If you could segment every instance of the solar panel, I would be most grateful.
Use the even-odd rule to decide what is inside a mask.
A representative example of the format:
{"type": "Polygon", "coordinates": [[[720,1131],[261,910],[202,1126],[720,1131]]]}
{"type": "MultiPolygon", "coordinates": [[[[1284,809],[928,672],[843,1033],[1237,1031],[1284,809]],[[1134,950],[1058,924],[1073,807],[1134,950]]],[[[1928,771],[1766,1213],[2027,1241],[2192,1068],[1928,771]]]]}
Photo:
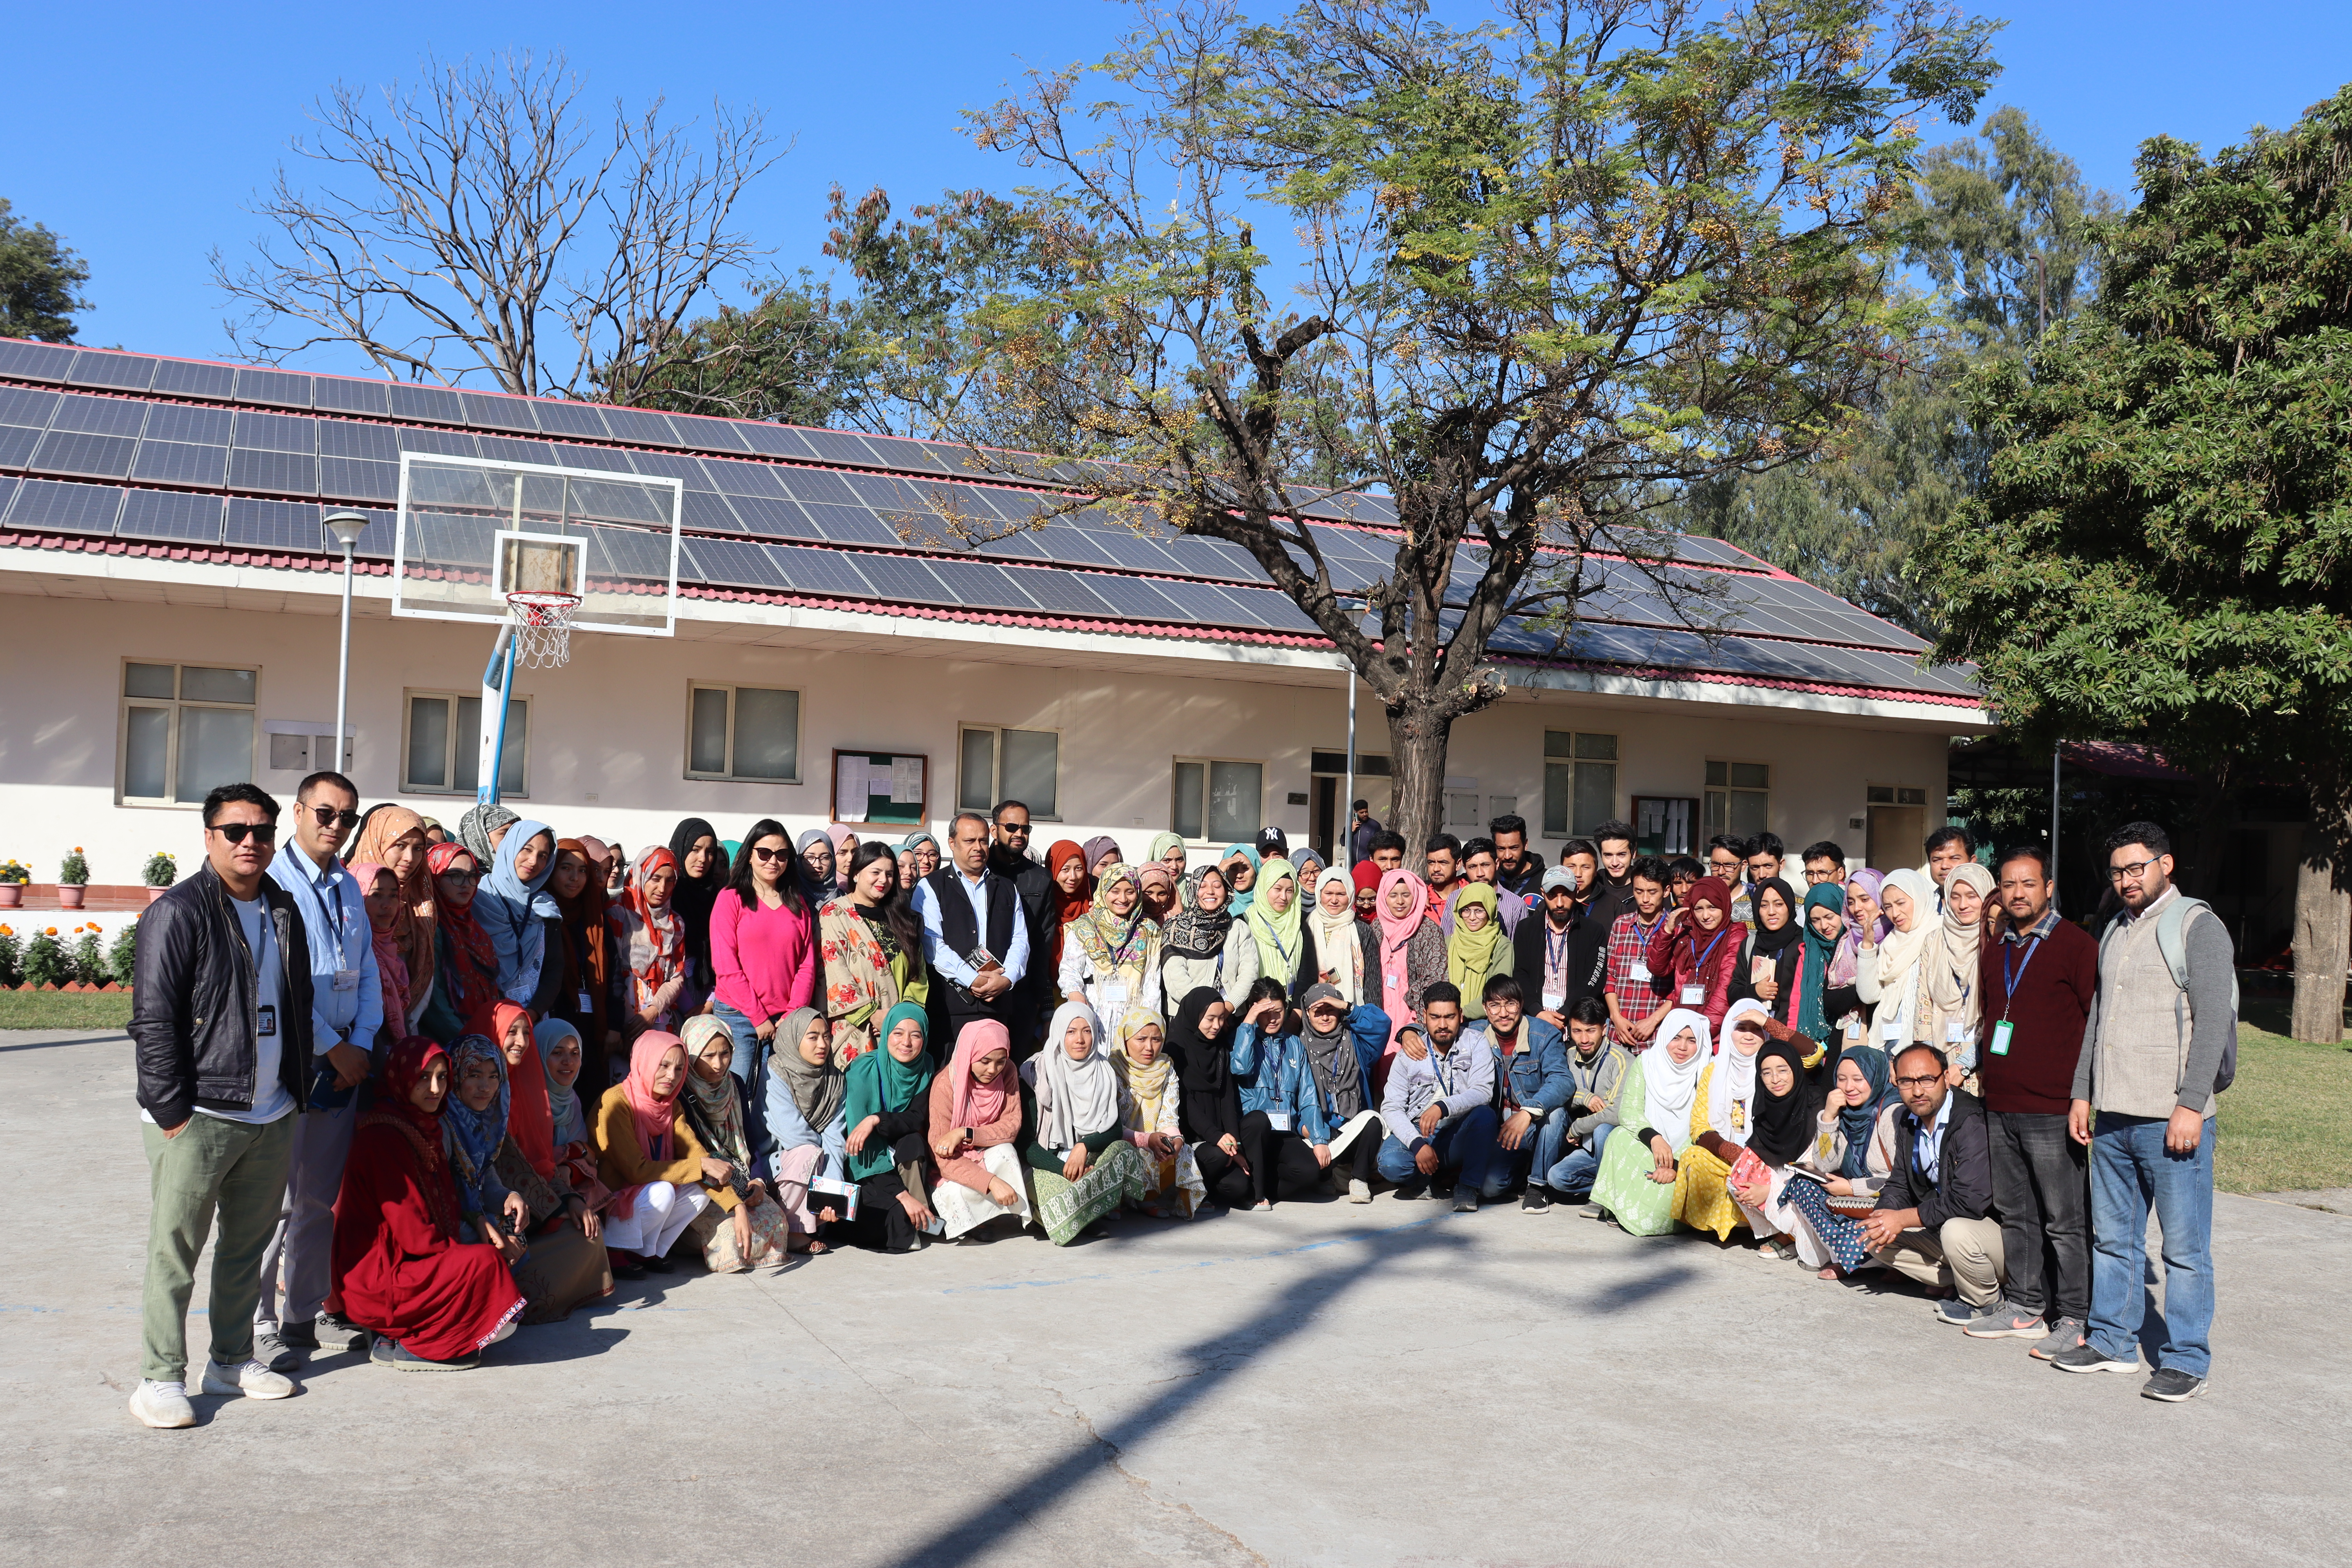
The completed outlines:
{"type": "Polygon", "coordinates": [[[880,510],[906,510],[912,509],[928,512],[928,507],[914,490],[893,475],[858,473],[841,476],[860,504],[880,510]]]}
{"type": "Polygon", "coordinates": [[[1035,609],[1034,604],[1015,586],[1012,574],[1000,568],[982,563],[939,558],[926,563],[946,587],[950,603],[971,608],[1008,609],[1025,613],[1035,609]]]}
{"type": "Polygon", "coordinates": [[[851,506],[862,505],[860,499],[849,486],[845,476],[829,470],[788,468],[777,470],[776,476],[785,494],[797,501],[851,506]]]}
{"type": "Polygon", "coordinates": [[[732,498],[732,507],[746,531],[769,538],[822,541],[823,534],[794,502],[768,498],[739,496],[732,498]]]}
{"type": "Polygon", "coordinates": [[[225,483],[228,450],[226,447],[147,440],[141,442],[131,471],[131,478],[161,483],[217,487],[225,483]]]}
{"type": "MultiPolygon", "coordinates": [[[[971,548],[993,555],[1028,562],[1049,562],[1052,558],[1049,552],[1032,531],[1017,531],[971,548]]],[[[984,528],[991,527],[983,514],[971,520],[971,526],[984,528]]]]}
{"type": "Polygon", "coordinates": [[[310,374],[244,366],[238,370],[234,395],[235,401],[307,409],[312,402],[310,374]]]}
{"type": "Polygon", "coordinates": [[[161,361],[149,390],[153,393],[226,399],[231,395],[234,388],[236,371],[232,366],[169,360],[161,361]]]}
{"type": "Polygon", "coordinates": [[[679,479],[690,490],[713,490],[714,484],[697,458],[678,452],[642,452],[611,453],[614,460],[625,458],[635,472],[679,479]]]}
{"type": "Polygon", "coordinates": [[[919,443],[937,467],[938,471],[964,475],[983,476],[992,471],[984,461],[961,444],[943,441],[925,441],[919,443]]]}
{"type": "MultiPolygon", "coordinates": [[[[322,548],[321,510],[317,504],[266,500],[235,496],[229,500],[224,540],[228,545],[265,550],[316,552],[322,548]]],[[[131,509],[126,507],[125,524],[127,528],[131,509]]]]}
{"type": "Polygon", "coordinates": [[[1301,636],[1323,636],[1322,627],[1284,592],[1271,588],[1252,589],[1226,588],[1220,590],[1243,604],[1244,608],[1258,617],[1260,624],[1301,636]]]}
{"type": "Polygon", "coordinates": [[[52,382],[62,381],[68,374],[76,351],[49,344],[23,342],[0,342],[0,374],[29,380],[52,382]]]}
{"type": "Polygon", "coordinates": [[[141,402],[70,394],[59,397],[51,416],[50,429],[135,437],[141,431],[149,405],[141,402]]]}
{"type": "Polygon", "coordinates": [[[681,520],[683,528],[717,532],[732,533],[745,531],[723,497],[706,490],[689,489],[683,492],[681,520]]]}
{"type": "Polygon", "coordinates": [[[53,429],[44,436],[28,467],[47,472],[120,479],[129,473],[135,444],[131,438],[53,429]]]}
{"type": "Polygon", "coordinates": [[[156,371],[158,362],[152,357],[90,350],[79,353],[67,378],[70,384],[140,392],[146,391],[156,371]]]}
{"type": "Polygon", "coordinates": [[[234,416],[228,409],[167,404],[149,405],[145,432],[146,439],[185,442],[225,447],[230,444],[234,416]]]}
{"type": "Polygon", "coordinates": [[[1230,626],[1253,625],[1254,621],[1233,600],[1216,588],[1205,584],[1184,580],[1170,580],[1154,584],[1157,589],[1178,606],[1187,617],[1203,624],[1230,626]]]}
{"type": "Polygon", "coordinates": [[[824,429],[802,429],[797,433],[822,460],[866,468],[880,466],[870,448],[856,434],[824,429]]]}
{"type": "MultiPolygon", "coordinates": [[[[753,542],[738,540],[696,539],[685,541],[683,547],[698,580],[709,584],[777,588],[788,585],[765,549],[753,542]]],[[[689,569],[682,561],[680,569],[682,574],[689,569]]]]}
{"type": "Polygon", "coordinates": [[[478,457],[475,437],[471,433],[460,431],[446,431],[402,426],[394,431],[402,451],[449,456],[478,457]]]}
{"type": "Polygon", "coordinates": [[[1024,531],[1050,560],[1059,563],[1101,567],[1119,564],[1116,557],[1087,531],[1066,518],[1056,518],[1024,531]]]}
{"type": "Polygon", "coordinates": [[[1099,521],[1081,513],[1090,544],[1110,554],[1118,564],[1139,572],[1168,573],[1182,571],[1181,564],[1154,541],[1141,537],[1114,521],[1099,521]]]}
{"type": "Polygon", "coordinates": [[[903,542],[895,531],[865,509],[805,503],[803,509],[817,525],[827,540],[836,543],[880,546],[898,546],[903,542]]]}
{"type": "MultiPolygon", "coordinates": [[[[397,524],[396,513],[389,510],[368,510],[363,513],[369,521],[352,549],[356,556],[390,559],[394,556],[397,524]]],[[[331,539],[324,536],[322,531],[320,547],[334,554],[340,549],[331,539]]]]}
{"type": "Polygon", "coordinates": [[[669,535],[612,528],[593,529],[592,535],[604,558],[605,574],[644,580],[667,581],[670,571],[669,535]]]}
{"type": "Polygon", "coordinates": [[[556,458],[551,444],[536,440],[526,440],[502,436],[482,435],[476,437],[483,458],[512,462],[553,466],[556,458]]]}
{"type": "Polygon", "coordinates": [[[772,456],[807,460],[815,458],[815,453],[793,428],[771,423],[746,421],[736,425],[736,432],[751,450],[772,456]]]}
{"type": "Polygon", "coordinates": [[[0,386],[0,424],[46,428],[59,397],[55,392],[12,386],[0,386]]]}
{"type": "Polygon", "coordinates": [[[143,490],[129,491],[116,532],[119,537],[168,540],[193,544],[215,545],[221,541],[223,501],[219,496],[143,490]]]}
{"type": "Polygon", "coordinates": [[[396,501],[398,491],[398,468],[395,464],[355,458],[325,457],[319,458],[320,494],[340,500],[396,501]]]}
{"type": "Polygon", "coordinates": [[[668,417],[673,426],[688,445],[700,449],[731,453],[749,450],[749,445],[737,432],[733,423],[728,420],[702,416],[672,414],[668,417]]]}
{"type": "Polygon", "coordinates": [[[1007,568],[1007,578],[1047,612],[1102,618],[1111,613],[1108,605],[1089,590],[1078,574],[1058,570],[1033,568],[1007,568]]]}
{"type": "Polygon", "coordinates": [[[233,489],[258,489],[285,494],[313,495],[318,493],[317,458],[300,453],[258,450],[239,447],[230,450],[229,483],[233,489]]]}
{"type": "Polygon", "coordinates": [[[317,451],[317,420],[249,412],[238,416],[233,445],[238,447],[310,455],[317,451]]]}
{"type": "Polygon", "coordinates": [[[394,418],[454,425],[465,423],[465,408],[457,394],[446,388],[395,383],[388,386],[391,412],[394,418]]]}
{"type": "Polygon", "coordinates": [[[883,555],[861,555],[856,558],[860,571],[878,594],[888,599],[923,605],[936,605],[950,602],[940,581],[919,561],[905,557],[883,555]]]}
{"type": "Polygon", "coordinates": [[[681,444],[670,424],[659,413],[634,408],[606,407],[600,410],[614,438],[636,444],[676,447],[681,444]]]}
{"type": "Polygon", "coordinates": [[[794,591],[832,596],[845,595],[866,596],[874,593],[847,554],[837,551],[783,546],[768,546],[771,557],[794,591]]]}
{"type": "Polygon", "coordinates": [[[498,429],[536,434],[539,426],[532,416],[531,403],[522,398],[500,395],[469,392],[458,394],[467,423],[498,429]]]}
{"type": "Polygon", "coordinates": [[[384,382],[320,375],[313,378],[312,393],[313,405],[319,409],[380,416],[387,416],[390,411],[389,386],[384,382]]]}
{"type": "Polygon", "coordinates": [[[10,508],[7,521],[10,525],[103,533],[111,532],[125,493],[119,488],[28,479],[22,483],[10,508]]]}
{"type": "Polygon", "coordinates": [[[406,550],[410,559],[445,567],[470,567],[488,570],[497,524],[489,519],[426,512],[411,512],[406,550]]]}
{"type": "Polygon", "coordinates": [[[1193,619],[1151,584],[1137,578],[1120,576],[1114,574],[1097,574],[1088,583],[1089,591],[1102,598],[1121,616],[1148,621],[1189,621],[1193,619]]]}
{"type": "Polygon", "coordinates": [[[709,458],[702,466],[721,492],[729,495],[781,498],[786,493],[772,469],[765,464],[709,458]]]}
{"type": "Polygon", "coordinates": [[[0,425],[0,468],[16,468],[25,466],[43,436],[43,431],[26,426],[0,425]]]}
{"type": "Polygon", "coordinates": [[[1161,544],[1182,570],[1194,575],[1223,580],[1263,580],[1254,562],[1244,559],[1244,564],[1237,564],[1227,552],[1233,548],[1197,535],[1171,534],[1161,544]]]}
{"type": "MultiPolygon", "coordinates": [[[[348,421],[320,421],[316,427],[320,456],[397,463],[401,447],[394,427],[348,421]]],[[[164,411],[159,408],[150,418],[149,439],[156,437],[156,423],[164,411]]]]}

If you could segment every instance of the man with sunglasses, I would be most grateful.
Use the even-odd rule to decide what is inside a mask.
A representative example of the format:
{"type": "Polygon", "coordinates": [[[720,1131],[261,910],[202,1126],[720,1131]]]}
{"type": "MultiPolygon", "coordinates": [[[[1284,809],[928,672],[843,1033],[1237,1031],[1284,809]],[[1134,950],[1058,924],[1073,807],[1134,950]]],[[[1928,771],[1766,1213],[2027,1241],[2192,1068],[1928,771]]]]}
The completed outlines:
{"type": "Polygon", "coordinates": [[[149,909],[139,924],[131,1027],[144,1146],[151,1165],[151,1232],[142,1294],[142,1379],[129,1403],[134,1416],[152,1427],[187,1427],[195,1423],[186,1392],[186,1320],[195,1265],[217,1212],[219,1225],[208,1301],[211,1350],[201,1384],[205,1393],[275,1399],[291,1394],[294,1384],[254,1358],[254,1320],[262,1256],[280,1215],[298,1107],[309,1085],[313,1027],[310,964],[303,921],[291,895],[264,875],[273,858],[278,804],[250,783],[214,788],[202,805],[205,861],[149,909]]]}
{"type": "Polygon", "coordinates": [[[1924,1284],[1957,1291],[1957,1299],[1939,1301],[1936,1316],[1944,1322],[1962,1326],[1996,1309],[2001,1299],[2005,1261],[2002,1230],[1992,1212],[1992,1184],[1989,1132],[1981,1101],[1947,1084],[1941,1051],[1916,1041],[1895,1054],[1892,1074],[1906,1110],[1895,1118],[1893,1168],[1863,1226],[1876,1261],[1924,1284]]]}
{"type": "Polygon", "coordinates": [[[301,916],[310,961],[312,1057],[305,1066],[305,1097],[298,1113],[280,1223],[262,1259],[256,1355],[277,1372],[288,1372],[321,1346],[318,1331],[322,1325],[344,1342],[358,1331],[336,1320],[320,1321],[330,1281],[333,1212],[356,1122],[361,1086],[369,1074],[383,1006],[364,895],[338,856],[359,823],[356,790],[341,773],[325,770],[307,776],[297,791],[291,846],[274,857],[267,875],[290,896],[301,916]]]}
{"type": "MultiPolygon", "coordinates": [[[[990,871],[1014,886],[1032,954],[1046,951],[1055,889],[1051,875],[1044,865],[1031,856],[1032,821],[1030,808],[1023,801],[1009,799],[997,804],[992,815],[992,836],[988,860],[990,871]]],[[[1025,975],[1012,995],[1013,1019],[1010,1030],[1017,1054],[1024,1051],[1036,1037],[1041,1009],[1037,994],[1040,976],[1025,975]]]]}

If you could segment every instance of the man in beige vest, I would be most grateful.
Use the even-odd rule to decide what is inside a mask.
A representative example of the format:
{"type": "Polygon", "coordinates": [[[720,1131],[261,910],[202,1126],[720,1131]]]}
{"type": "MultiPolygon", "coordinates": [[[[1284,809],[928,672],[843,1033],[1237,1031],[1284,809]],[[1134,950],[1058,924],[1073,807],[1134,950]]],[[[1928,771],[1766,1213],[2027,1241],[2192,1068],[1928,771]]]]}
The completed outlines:
{"type": "Polygon", "coordinates": [[[2210,1249],[2213,1116],[2235,1026],[2234,954],[2229,933],[2216,915],[2173,887],[2168,837],[2155,823],[2138,822],[2118,829],[2108,838],[2109,878],[2126,909],[2101,942],[2098,984],[2076,1069],[2069,1121],[2072,1138],[2089,1147],[2093,1238],[2092,1298],[2084,1343],[2056,1354],[2052,1363],[2063,1372],[2137,1372],[2141,1323],[2151,1316],[2163,1326],[2163,1342],[2147,1348],[2157,1368],[2141,1391],[2148,1398],[2179,1403],[2203,1392],[2210,1367],[2210,1330],[2215,1300],[2210,1249]],[[2163,1311],[2157,1317],[2143,1300],[2144,1241],[2151,1200],[2159,1223],[2165,1274],[2163,1311]]]}

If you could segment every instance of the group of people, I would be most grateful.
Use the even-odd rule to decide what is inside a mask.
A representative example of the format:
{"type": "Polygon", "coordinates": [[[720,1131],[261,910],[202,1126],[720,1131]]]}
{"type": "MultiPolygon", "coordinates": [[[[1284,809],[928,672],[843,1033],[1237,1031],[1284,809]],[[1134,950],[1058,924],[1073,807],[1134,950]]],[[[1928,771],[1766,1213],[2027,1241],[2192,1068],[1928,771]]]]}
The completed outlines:
{"type": "Polygon", "coordinates": [[[1442,1198],[1465,1212],[1516,1192],[1530,1212],[1570,1201],[1638,1236],[1703,1230],[1836,1277],[1883,1267],[1924,1281],[1965,1334],[2021,1337],[2067,1371],[2136,1366],[2141,1234],[2151,1202],[2165,1227],[2167,1335],[2147,1393],[2182,1399],[2202,1387],[2210,1313],[2210,1116],[2234,1013],[2227,931],[2174,888],[2162,830],[2137,824],[2111,847],[2124,913],[2099,941],[2057,916],[2041,849],[1980,860],[1958,828],[1938,832],[1920,869],[1852,870],[1834,843],[1805,849],[1800,894],[1776,837],[1713,840],[1705,861],[1637,855],[1629,826],[1607,823],[1548,868],[1516,816],[1467,842],[1439,833],[1409,867],[1405,840],[1359,816],[1349,866],[1329,865],[1273,828],[1199,865],[1176,834],[1158,834],[1135,860],[1109,836],[1032,851],[1030,812],[1015,800],[895,843],[759,819],[733,840],[699,817],[637,854],[483,805],[455,831],[322,772],[302,781],[283,844],[278,803],[253,784],[223,785],[204,803],[205,863],[142,921],[131,1024],[153,1201],[137,1416],[153,1426],[188,1426],[184,1321],[194,1262],[217,1215],[205,1391],[281,1398],[304,1358],[336,1340],[395,1370],[462,1370],[499,1340],[688,1256],[722,1273],[853,1245],[893,1253],[1028,1229],[1066,1246],[1127,1213],[1178,1219],[1316,1196],[1442,1198]]]}

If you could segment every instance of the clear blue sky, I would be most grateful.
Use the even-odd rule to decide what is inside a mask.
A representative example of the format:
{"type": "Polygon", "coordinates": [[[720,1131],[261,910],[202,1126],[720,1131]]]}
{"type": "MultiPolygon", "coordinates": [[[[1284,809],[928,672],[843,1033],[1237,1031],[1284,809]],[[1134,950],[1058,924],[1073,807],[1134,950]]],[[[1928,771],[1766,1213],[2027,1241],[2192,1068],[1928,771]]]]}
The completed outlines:
{"type": "MultiPolygon", "coordinates": [[[[979,154],[961,132],[958,110],[992,102],[1024,70],[1098,57],[1127,15],[1103,0],[1024,0],[1019,5],[113,5],[89,0],[61,13],[43,66],[15,70],[0,105],[0,195],[80,249],[94,269],[81,341],[173,354],[226,358],[221,300],[208,283],[207,251],[241,249],[259,229],[242,205],[269,177],[312,98],[337,80],[374,83],[411,75],[427,49],[453,57],[519,47],[562,48],[589,77],[592,97],[668,98],[674,111],[759,102],[794,149],[745,204],[743,218],[781,266],[819,265],[827,186],[884,184],[904,204],[952,185],[1013,185],[1023,174],[1009,160],[979,154]]],[[[2169,0],[2015,0],[1998,50],[2007,68],[1986,104],[2019,104],[2100,184],[2127,195],[2137,142],[2162,132],[2220,148],[2257,122],[2282,126],[2352,76],[2352,5],[2344,0],[2242,0],[2227,6],[2169,0]]],[[[362,363],[320,354],[312,368],[363,370],[362,363]]]]}

